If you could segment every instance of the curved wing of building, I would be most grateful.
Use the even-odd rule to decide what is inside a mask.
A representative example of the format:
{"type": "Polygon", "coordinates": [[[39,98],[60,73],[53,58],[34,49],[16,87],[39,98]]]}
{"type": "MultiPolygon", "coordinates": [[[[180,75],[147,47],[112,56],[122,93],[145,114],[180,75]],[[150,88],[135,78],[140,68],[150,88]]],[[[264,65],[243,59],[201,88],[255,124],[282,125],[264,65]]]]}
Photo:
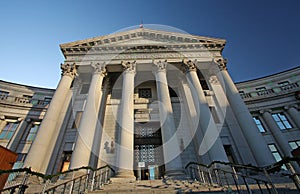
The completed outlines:
{"type": "Polygon", "coordinates": [[[184,166],[190,162],[197,162],[208,164],[214,161],[231,162],[261,166],[268,165],[285,156],[292,156],[292,150],[298,147],[300,142],[299,103],[300,67],[262,78],[234,84],[226,68],[227,61],[222,57],[222,51],[227,41],[221,39],[141,28],[105,36],[88,39],[60,45],[66,60],[61,64],[62,76],[56,90],[27,86],[0,81],[1,130],[0,139],[1,145],[19,154],[17,166],[31,166],[33,170],[48,174],[84,166],[98,167],[108,164],[115,168],[119,177],[159,178],[164,174],[171,176],[179,176],[184,174],[184,166]]]}

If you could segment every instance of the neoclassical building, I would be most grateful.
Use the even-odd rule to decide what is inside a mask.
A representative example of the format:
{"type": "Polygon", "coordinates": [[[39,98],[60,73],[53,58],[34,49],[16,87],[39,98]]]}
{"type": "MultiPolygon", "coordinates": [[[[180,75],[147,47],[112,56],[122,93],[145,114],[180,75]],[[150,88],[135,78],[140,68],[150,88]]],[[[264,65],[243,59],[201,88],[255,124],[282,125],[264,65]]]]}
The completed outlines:
{"type": "MultiPolygon", "coordinates": [[[[99,167],[109,163],[117,172],[117,177],[159,178],[164,174],[171,176],[180,176],[185,173],[184,168],[190,161],[208,164],[214,161],[219,161],[266,166],[287,156],[292,156],[292,151],[300,145],[299,89],[300,83],[300,67],[266,77],[234,84],[227,70],[227,62],[221,54],[227,41],[222,39],[191,35],[187,34],[140,28],[127,31],[59,45],[66,60],[61,65],[62,75],[56,90],[27,86],[1,81],[0,86],[0,131],[0,141],[1,145],[17,153],[19,157],[15,167],[30,166],[33,170],[49,174],[85,166],[99,167]]],[[[299,170],[296,164],[294,169],[299,170]]]]}

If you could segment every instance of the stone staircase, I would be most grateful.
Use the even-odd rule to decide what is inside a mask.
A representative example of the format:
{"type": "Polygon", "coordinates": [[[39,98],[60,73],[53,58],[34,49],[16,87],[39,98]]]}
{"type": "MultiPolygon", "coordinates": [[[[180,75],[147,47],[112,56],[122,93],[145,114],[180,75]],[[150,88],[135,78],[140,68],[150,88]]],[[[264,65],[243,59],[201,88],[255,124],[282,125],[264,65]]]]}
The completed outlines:
{"type": "Polygon", "coordinates": [[[225,188],[204,185],[198,182],[189,181],[185,180],[152,180],[130,181],[125,180],[121,181],[116,181],[115,182],[113,178],[110,184],[105,185],[99,190],[91,192],[87,192],[90,194],[97,193],[122,194],[123,193],[148,194],[154,194],[189,193],[227,193],[225,188]]]}

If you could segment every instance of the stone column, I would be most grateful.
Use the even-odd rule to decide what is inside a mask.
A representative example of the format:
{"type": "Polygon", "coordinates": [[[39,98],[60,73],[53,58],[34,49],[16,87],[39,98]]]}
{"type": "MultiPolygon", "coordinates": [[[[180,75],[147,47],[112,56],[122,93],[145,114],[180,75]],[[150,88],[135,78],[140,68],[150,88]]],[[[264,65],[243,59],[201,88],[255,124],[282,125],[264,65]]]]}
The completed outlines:
{"type": "Polygon", "coordinates": [[[287,139],[285,137],[282,133],[282,132],[273,118],[271,114],[271,110],[263,110],[259,112],[262,114],[263,118],[266,123],[276,142],[282,152],[284,156],[291,157],[291,152],[292,150],[288,143],[287,139]]]}
{"type": "Polygon", "coordinates": [[[167,176],[184,176],[180,152],[181,154],[180,146],[176,132],[175,124],[174,120],[173,113],[167,80],[166,71],[166,67],[167,63],[159,61],[160,62],[154,63],[156,67],[155,74],[157,90],[158,99],[159,103],[159,110],[161,130],[163,147],[164,158],[165,168],[165,172],[167,176]]]}
{"type": "Polygon", "coordinates": [[[31,121],[31,119],[27,118],[28,119],[20,118],[19,117],[20,124],[16,130],[15,133],[10,141],[9,146],[8,144],[8,148],[12,151],[16,152],[19,144],[25,131],[26,131],[26,129],[29,125],[29,124],[31,121]]]}
{"type": "Polygon", "coordinates": [[[222,58],[218,59],[215,59],[215,63],[218,65],[219,69],[216,73],[218,79],[221,84],[235,116],[249,145],[257,163],[260,166],[265,166],[271,164],[275,162],[273,157],[263,137],[260,133],[247,107],[241,97],[236,87],[227,71],[226,64],[227,61],[222,58]]]}
{"type": "Polygon", "coordinates": [[[119,156],[118,161],[119,169],[117,175],[118,178],[129,178],[135,179],[133,170],[134,152],[134,94],[134,79],[136,71],[136,62],[122,62],[123,72],[123,79],[122,94],[120,114],[120,118],[119,122],[120,128],[120,143],[118,151],[119,156]]]}
{"type": "MultiPolygon", "coordinates": [[[[270,110],[263,110],[259,112],[262,114],[264,120],[267,124],[268,128],[271,132],[279,148],[279,149],[283,155],[283,157],[292,157],[291,150],[292,152],[292,149],[288,142],[288,141],[277,124],[273,118],[271,114],[272,111],[270,110]]],[[[293,163],[292,164],[293,166],[296,171],[299,172],[299,167],[297,164],[293,163]]]]}
{"type": "Polygon", "coordinates": [[[289,106],[284,107],[289,115],[292,119],[298,128],[300,128],[300,114],[298,110],[297,111],[298,105],[292,105],[294,106],[291,106],[287,107],[289,106]]]}
{"type": "Polygon", "coordinates": [[[59,119],[60,111],[63,106],[68,92],[71,86],[73,80],[76,75],[76,67],[75,63],[71,65],[69,64],[61,64],[62,76],[60,81],[49,106],[45,116],[42,122],[34,142],[33,143],[25,160],[24,167],[28,167],[31,166],[32,170],[37,171],[45,174],[52,154],[46,154],[50,151],[53,151],[55,145],[50,145],[52,138],[58,138],[53,136],[58,129],[56,127],[57,120],[59,119]]]}
{"type": "MultiPolygon", "coordinates": [[[[99,64],[93,65],[92,63],[93,73],[92,79],[90,85],[87,97],[84,111],[82,115],[78,130],[78,136],[76,142],[74,151],[73,151],[70,165],[70,169],[78,168],[84,166],[89,166],[90,159],[93,146],[93,143],[99,144],[99,142],[94,142],[93,141],[96,130],[97,122],[99,122],[98,118],[98,114],[101,102],[102,96],[102,86],[103,80],[106,74],[105,64],[99,64]]],[[[93,153],[97,155],[99,153],[93,153]]],[[[97,140],[100,141],[102,139],[97,140]]]]}
{"type": "Polygon", "coordinates": [[[199,107],[195,109],[198,110],[198,118],[200,119],[197,131],[201,129],[204,136],[201,142],[198,153],[201,155],[208,153],[212,161],[216,161],[229,162],[221,140],[219,136],[220,132],[218,130],[208,106],[205,95],[199,80],[197,73],[197,69],[195,63],[190,60],[186,61],[183,61],[183,69],[186,74],[186,77],[191,91],[193,95],[193,99],[195,106],[199,107]]]}

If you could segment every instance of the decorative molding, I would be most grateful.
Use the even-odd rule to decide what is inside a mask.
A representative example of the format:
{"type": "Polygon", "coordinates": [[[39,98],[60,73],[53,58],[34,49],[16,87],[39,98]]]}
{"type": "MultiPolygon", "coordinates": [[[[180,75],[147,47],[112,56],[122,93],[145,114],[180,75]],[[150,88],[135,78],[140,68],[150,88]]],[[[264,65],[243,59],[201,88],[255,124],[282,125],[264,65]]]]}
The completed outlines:
{"type": "Polygon", "coordinates": [[[167,60],[161,61],[162,60],[156,61],[153,60],[153,64],[155,65],[156,69],[156,71],[161,72],[166,72],[167,64],[167,60]]]}
{"type": "Polygon", "coordinates": [[[101,74],[101,76],[105,77],[107,74],[106,68],[106,64],[104,63],[100,64],[100,63],[93,64],[95,63],[91,63],[91,65],[93,69],[95,74],[101,74]]]}
{"type": "Polygon", "coordinates": [[[75,63],[74,63],[71,65],[67,63],[63,64],[61,64],[62,76],[69,76],[73,78],[76,76],[77,76],[77,71],[75,63]]]}
{"type": "Polygon", "coordinates": [[[192,71],[197,71],[197,69],[196,65],[197,61],[195,59],[194,61],[190,60],[183,60],[182,63],[182,69],[184,73],[186,73],[192,71]]]}
{"type": "Polygon", "coordinates": [[[227,70],[227,65],[226,67],[227,61],[227,59],[221,58],[215,58],[214,61],[217,65],[218,63],[218,66],[220,70],[220,71],[227,70]]]}
{"type": "Polygon", "coordinates": [[[131,62],[127,61],[127,62],[122,61],[121,64],[124,72],[129,73],[135,73],[136,71],[136,62],[134,61],[135,62],[131,62]]]}

